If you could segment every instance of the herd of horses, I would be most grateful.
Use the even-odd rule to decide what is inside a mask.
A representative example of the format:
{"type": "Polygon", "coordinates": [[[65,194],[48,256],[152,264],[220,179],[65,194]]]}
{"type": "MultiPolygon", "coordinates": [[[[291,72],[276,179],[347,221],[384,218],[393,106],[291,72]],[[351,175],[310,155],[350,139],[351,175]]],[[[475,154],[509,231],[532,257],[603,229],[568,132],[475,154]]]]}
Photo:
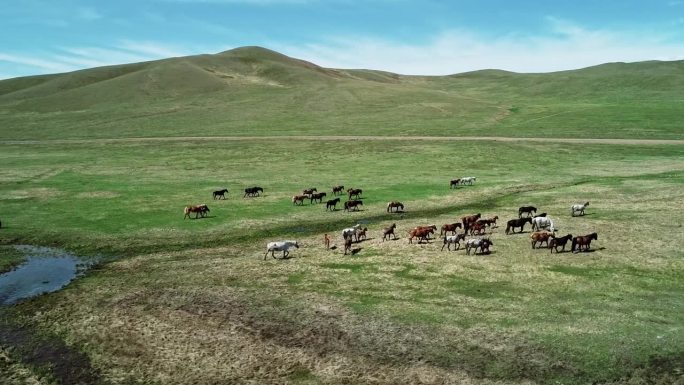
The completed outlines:
{"type": "MultiPolygon", "coordinates": [[[[598,236],[596,232],[581,236],[569,234],[562,236],[555,235],[557,230],[552,219],[545,212],[537,214],[538,209],[534,206],[523,206],[518,209],[518,216],[506,222],[505,234],[509,235],[524,232],[525,225],[529,223],[532,229],[530,236],[532,249],[548,248],[553,253],[565,252],[567,243],[571,243],[570,252],[589,251],[592,240],[597,240],[598,236]]],[[[488,254],[494,243],[487,235],[487,231],[493,232],[493,228],[497,227],[498,216],[483,218],[480,213],[461,217],[460,221],[442,225],[439,234],[442,240],[441,250],[456,251],[460,249],[463,242],[466,253],[488,254]],[[480,237],[466,239],[467,235],[480,237]]],[[[347,195],[348,200],[343,203],[344,211],[358,211],[363,204],[362,196],[363,190],[359,188],[345,189],[344,185],[332,186],[331,195],[335,197],[326,201],[326,211],[336,211],[342,195],[347,195]]],[[[423,225],[407,230],[408,243],[412,244],[415,239],[417,244],[430,243],[431,235],[436,237],[437,225],[423,225]]],[[[358,225],[342,230],[344,242],[344,254],[351,252],[353,243],[365,240],[368,228],[358,225]]],[[[298,194],[292,196],[292,205],[303,205],[305,200],[309,200],[310,204],[321,203],[328,193],[318,191],[316,187],[308,187],[298,194]]],[[[269,252],[275,258],[275,251],[282,251],[282,257],[287,258],[292,247],[299,248],[298,241],[269,242],[264,260],[269,252]]],[[[194,218],[206,217],[210,211],[206,204],[185,206],[184,211],[184,218],[191,218],[191,214],[195,214],[194,218]]],[[[397,226],[395,222],[390,226],[382,229],[382,241],[397,240],[396,230],[397,226]]],[[[466,177],[450,180],[450,188],[455,188],[460,185],[472,185],[477,177],[466,177]]],[[[583,216],[590,202],[575,204],[570,207],[571,216],[583,216]]],[[[405,207],[403,203],[398,201],[389,201],[386,207],[386,213],[403,212],[405,207]]],[[[259,186],[245,188],[243,198],[258,197],[264,190],[259,186]]],[[[226,199],[227,189],[213,191],[212,195],[214,200],[226,199]]],[[[326,248],[330,247],[330,237],[326,233],[324,240],[326,248]]]]}

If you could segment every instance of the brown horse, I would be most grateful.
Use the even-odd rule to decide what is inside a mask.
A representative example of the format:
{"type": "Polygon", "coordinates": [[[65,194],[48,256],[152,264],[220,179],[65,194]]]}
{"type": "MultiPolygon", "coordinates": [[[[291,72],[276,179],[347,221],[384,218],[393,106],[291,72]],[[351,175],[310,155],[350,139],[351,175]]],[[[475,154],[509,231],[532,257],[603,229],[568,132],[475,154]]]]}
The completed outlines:
{"type": "Polygon", "coordinates": [[[357,189],[351,188],[347,190],[349,199],[350,200],[354,197],[359,198],[359,197],[362,193],[362,189],[357,189]]]}
{"type": "Polygon", "coordinates": [[[460,223],[454,223],[450,224],[445,224],[441,227],[440,236],[445,235],[449,232],[451,232],[453,236],[454,235],[456,234],[456,229],[458,228],[462,228],[462,224],[460,223]]]}
{"type": "Polygon", "coordinates": [[[293,205],[303,205],[303,200],[309,198],[305,195],[295,195],[292,197],[292,201],[293,205]]]}
{"type": "Polygon", "coordinates": [[[327,193],[325,192],[322,192],[318,193],[314,193],[310,195],[310,204],[312,204],[316,201],[318,201],[319,203],[323,203],[322,202],[323,197],[327,196],[327,193]]]}
{"type": "Polygon", "coordinates": [[[358,242],[360,242],[363,238],[363,240],[367,239],[367,227],[362,228],[364,229],[358,229],[356,232],[357,243],[358,242]]]}
{"type": "Polygon", "coordinates": [[[362,206],[363,205],[363,201],[357,200],[352,200],[344,202],[344,211],[352,211],[356,211],[358,210],[358,206],[362,206]]]}
{"type": "Polygon", "coordinates": [[[184,210],[184,220],[186,217],[189,218],[191,213],[195,213],[195,219],[196,219],[201,216],[202,217],[206,217],[207,213],[210,212],[209,207],[205,204],[202,204],[198,205],[190,205],[185,207],[184,210]]]}
{"type": "Polygon", "coordinates": [[[340,201],[340,197],[326,201],[326,210],[334,211],[336,210],[336,206],[340,201]]]}
{"type": "Polygon", "coordinates": [[[344,191],[344,186],[342,185],[338,185],[340,186],[333,186],[332,189],[332,194],[335,195],[341,195],[344,191]]]}
{"type": "Polygon", "coordinates": [[[542,244],[542,243],[546,243],[546,247],[549,247],[549,240],[554,237],[554,233],[545,231],[539,231],[531,234],[530,234],[532,249],[536,248],[537,243],[539,244],[539,248],[541,248],[542,244]]]}
{"type": "Polygon", "coordinates": [[[527,217],[525,218],[521,218],[509,220],[507,223],[507,226],[505,232],[507,234],[509,234],[509,232],[515,233],[515,228],[520,228],[521,233],[524,229],[524,225],[527,223],[532,223],[532,219],[531,217],[527,217]]]}
{"type": "Polygon", "coordinates": [[[481,218],[481,215],[482,214],[478,213],[476,214],[462,217],[461,220],[463,227],[464,231],[467,232],[471,224],[476,222],[477,220],[481,218]]]}
{"type": "Polygon", "coordinates": [[[497,221],[499,217],[497,216],[493,216],[495,217],[483,219],[479,219],[475,222],[477,223],[481,223],[487,226],[491,227],[495,227],[497,221]]]}
{"type": "Polygon", "coordinates": [[[460,182],[460,178],[458,178],[450,181],[450,189],[456,188],[459,184],[460,182]]]}
{"type": "Polygon", "coordinates": [[[475,235],[477,232],[477,235],[482,235],[486,233],[486,230],[487,226],[483,223],[479,222],[475,222],[470,225],[469,230],[470,235],[475,235]]]}
{"type": "Polygon", "coordinates": [[[418,238],[418,243],[420,244],[424,240],[429,243],[429,235],[434,231],[430,228],[415,228],[410,231],[409,232],[409,243],[412,244],[413,237],[414,238],[418,238]]]}
{"type": "Polygon", "coordinates": [[[330,245],[331,241],[330,237],[327,233],[325,234],[324,235],[324,244],[326,248],[326,250],[328,250],[330,249],[330,245]]]}
{"type": "Polygon", "coordinates": [[[393,223],[390,227],[386,228],[383,229],[383,241],[385,241],[386,237],[388,240],[390,235],[391,235],[395,241],[397,238],[395,232],[396,227],[396,223],[393,223]]]}
{"type": "Polygon", "coordinates": [[[561,247],[563,252],[565,251],[565,247],[568,241],[572,239],[572,234],[567,234],[566,236],[562,237],[555,237],[550,240],[549,244],[549,248],[552,254],[555,248],[556,253],[559,253],[558,248],[561,247]]]}
{"type": "Polygon", "coordinates": [[[597,233],[595,232],[590,234],[582,236],[577,236],[572,239],[571,250],[574,254],[576,248],[577,248],[577,252],[581,252],[583,247],[585,251],[589,251],[591,242],[593,240],[597,240],[597,233]]]}
{"type": "Polygon", "coordinates": [[[311,195],[316,192],[317,192],[317,189],[315,187],[311,187],[313,188],[304,189],[302,193],[304,195],[310,196],[311,195]]]}
{"type": "Polygon", "coordinates": [[[399,212],[400,210],[402,211],[404,210],[404,206],[401,202],[397,201],[392,201],[388,203],[387,207],[387,211],[388,213],[392,211],[393,208],[397,209],[394,211],[399,212]]]}

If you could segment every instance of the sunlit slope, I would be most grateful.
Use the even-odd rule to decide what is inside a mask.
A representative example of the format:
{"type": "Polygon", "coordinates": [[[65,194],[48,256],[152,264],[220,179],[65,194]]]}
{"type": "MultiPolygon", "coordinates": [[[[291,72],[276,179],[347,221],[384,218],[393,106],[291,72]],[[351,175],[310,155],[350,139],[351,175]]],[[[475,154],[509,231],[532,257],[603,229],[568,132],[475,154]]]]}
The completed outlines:
{"type": "Polygon", "coordinates": [[[62,74],[11,79],[0,82],[0,139],[108,138],[150,136],[305,135],[449,135],[557,137],[595,137],[680,139],[684,137],[681,123],[684,119],[684,62],[613,63],[579,70],[542,74],[520,74],[494,70],[487,70],[440,77],[404,76],[380,71],[328,69],[258,47],[245,47],[213,55],[202,55],[91,69],[62,74]]]}

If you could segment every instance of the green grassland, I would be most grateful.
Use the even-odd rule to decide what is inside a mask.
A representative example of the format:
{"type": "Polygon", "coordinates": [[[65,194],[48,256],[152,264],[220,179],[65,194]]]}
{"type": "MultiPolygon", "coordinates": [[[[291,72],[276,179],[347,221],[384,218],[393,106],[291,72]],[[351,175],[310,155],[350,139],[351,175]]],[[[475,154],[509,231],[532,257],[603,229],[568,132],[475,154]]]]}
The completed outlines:
{"type": "Polygon", "coordinates": [[[614,64],[554,74],[514,74],[491,70],[446,77],[409,77],[373,71],[324,69],[265,50],[250,48],[209,55],[0,82],[0,271],[22,261],[12,244],[54,245],[84,256],[111,257],[59,292],[0,309],[0,384],[215,384],[219,383],[372,384],[671,384],[682,382],[684,306],[683,218],[684,144],[557,143],[552,141],[406,140],[405,135],[663,139],[681,139],[681,62],[614,64]],[[442,251],[440,242],[408,245],[406,231],[418,225],[451,223],[476,212],[499,217],[499,226],[487,234],[495,243],[489,256],[442,251]],[[553,253],[530,249],[529,233],[504,235],[505,221],[517,217],[518,206],[533,204],[553,218],[561,235],[599,232],[591,253],[553,253]],[[291,196],[312,185],[327,193],[337,184],[364,189],[362,211],[326,213],[324,205],[292,206],[291,196]],[[263,259],[266,241],[295,238],[301,245],[288,260],[263,259]],[[343,256],[341,229],[359,223],[369,228],[369,239],[354,245],[355,255],[343,256]],[[206,203],[212,209],[207,219],[182,219],[184,205],[206,203]],[[290,135],[387,135],[385,140],[295,138],[290,135]],[[381,229],[396,222],[400,240],[383,242],[381,229]],[[476,184],[449,190],[449,179],[472,175],[476,184]],[[570,217],[570,204],[590,201],[586,217],[570,217]],[[402,200],[407,210],[399,215],[385,213],[387,201],[402,200]],[[241,189],[255,185],[264,187],[263,197],[243,199],[241,189]],[[213,201],[211,191],[226,187],[231,190],[226,201],[213,201]],[[324,233],[332,235],[335,250],[323,248],[324,233]],[[208,136],[250,136],[242,141],[208,136]],[[176,135],[196,138],[163,140],[176,135]],[[133,137],[147,140],[102,140],[133,137]]]}

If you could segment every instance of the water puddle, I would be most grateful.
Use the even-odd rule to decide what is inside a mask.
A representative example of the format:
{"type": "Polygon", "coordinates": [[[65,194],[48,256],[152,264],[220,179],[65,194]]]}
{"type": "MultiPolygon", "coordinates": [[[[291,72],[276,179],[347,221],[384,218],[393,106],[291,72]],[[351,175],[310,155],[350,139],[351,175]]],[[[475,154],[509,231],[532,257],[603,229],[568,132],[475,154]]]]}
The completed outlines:
{"type": "Polygon", "coordinates": [[[11,305],[21,300],[47,293],[56,291],[64,287],[82,273],[97,260],[85,260],[63,250],[53,248],[22,245],[16,247],[27,256],[27,260],[12,271],[0,275],[0,306],[11,305]]]}

